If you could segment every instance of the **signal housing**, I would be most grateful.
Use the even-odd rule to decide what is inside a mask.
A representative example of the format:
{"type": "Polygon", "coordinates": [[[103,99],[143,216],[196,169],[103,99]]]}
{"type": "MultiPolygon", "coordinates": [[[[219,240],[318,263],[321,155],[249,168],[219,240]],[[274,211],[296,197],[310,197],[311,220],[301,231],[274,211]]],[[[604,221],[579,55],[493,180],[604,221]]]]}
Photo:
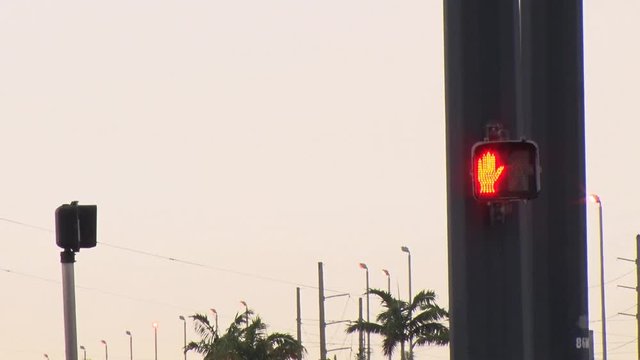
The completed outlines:
{"type": "Polygon", "coordinates": [[[471,174],[472,178],[473,195],[476,200],[487,202],[502,202],[535,199],[540,191],[540,169],[538,147],[534,142],[526,140],[500,140],[498,141],[485,141],[476,143],[472,148],[471,174]]]}

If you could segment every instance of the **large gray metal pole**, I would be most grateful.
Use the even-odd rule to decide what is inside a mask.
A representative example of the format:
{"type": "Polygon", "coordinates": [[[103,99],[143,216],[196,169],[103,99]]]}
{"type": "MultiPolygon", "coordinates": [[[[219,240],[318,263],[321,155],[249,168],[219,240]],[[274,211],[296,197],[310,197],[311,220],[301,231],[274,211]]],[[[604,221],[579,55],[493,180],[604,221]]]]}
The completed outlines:
{"type": "Polygon", "coordinates": [[[471,180],[471,149],[474,143],[484,140],[487,124],[499,123],[519,136],[516,121],[516,28],[516,3],[510,0],[444,0],[445,47],[446,115],[449,269],[450,351],[452,360],[537,360],[523,357],[523,320],[520,221],[518,214],[518,204],[504,223],[490,224],[489,207],[473,198],[471,180]]]}
{"type": "MultiPolygon", "coordinates": [[[[297,337],[296,338],[298,342],[301,346],[302,343],[301,334],[302,333],[301,328],[302,323],[301,318],[301,302],[300,287],[296,287],[296,315],[297,313],[296,320],[296,333],[297,337]]],[[[302,348],[298,353],[298,360],[302,359],[302,348]]]]}
{"type": "Polygon", "coordinates": [[[327,355],[326,340],[325,331],[326,325],[325,316],[324,299],[325,301],[324,292],[323,269],[323,262],[318,262],[318,270],[319,292],[319,314],[320,346],[320,360],[327,360],[327,355]]]}
{"type": "Polygon", "coordinates": [[[540,161],[543,168],[542,189],[539,198],[531,202],[532,214],[531,228],[527,232],[531,235],[530,250],[533,265],[527,277],[531,284],[525,296],[530,303],[532,311],[529,315],[531,352],[534,359],[567,360],[588,358],[588,348],[577,346],[578,342],[588,343],[588,298],[586,209],[584,97],[583,30],[583,0],[520,0],[522,39],[521,44],[523,83],[523,127],[538,144],[540,149],[540,161]]]}
{"type": "Polygon", "coordinates": [[[451,360],[539,360],[586,360],[588,356],[588,326],[585,185],[583,68],[582,57],[582,0],[444,0],[448,217],[451,360]],[[503,223],[490,222],[488,205],[476,202],[472,195],[470,151],[473,143],[483,140],[485,125],[498,122],[511,132],[510,139],[527,138],[539,144],[542,173],[542,190],[538,198],[526,203],[512,203],[503,223]]]}
{"type": "Polygon", "coordinates": [[[66,360],[78,360],[77,347],[76,309],[75,298],[74,265],[75,259],[75,254],[72,250],[66,249],[61,254],[61,259],[63,287],[64,326],[65,330],[65,346],[66,360]]]}

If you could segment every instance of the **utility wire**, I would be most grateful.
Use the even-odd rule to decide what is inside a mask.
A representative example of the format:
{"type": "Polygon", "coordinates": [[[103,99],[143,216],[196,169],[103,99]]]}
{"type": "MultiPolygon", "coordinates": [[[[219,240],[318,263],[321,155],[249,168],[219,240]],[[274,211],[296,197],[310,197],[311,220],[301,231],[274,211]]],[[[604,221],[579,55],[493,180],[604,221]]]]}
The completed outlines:
{"type": "MultiPolygon", "coordinates": [[[[342,313],[340,317],[340,321],[346,320],[345,319],[345,317],[347,309],[351,299],[351,295],[349,295],[345,301],[345,302],[342,313]]],[[[337,335],[340,328],[336,326],[334,331],[332,335],[328,340],[332,342],[337,335]]],[[[346,337],[345,340],[339,345],[344,345],[346,340],[346,337]]]]}
{"type": "Polygon", "coordinates": [[[619,312],[625,312],[629,310],[633,309],[637,307],[637,304],[635,304],[619,312]]]}
{"type": "Polygon", "coordinates": [[[22,226],[42,231],[50,233],[51,233],[55,232],[53,230],[38,226],[25,223],[6,218],[2,217],[0,217],[0,221],[2,221],[22,226]]]}
{"type": "MultiPolygon", "coordinates": [[[[286,284],[308,289],[317,290],[319,287],[276,278],[252,273],[218,267],[172,257],[146,251],[108,243],[97,241],[98,244],[108,247],[137,254],[177,263],[203,268],[210,270],[223,272],[274,282],[286,284]]],[[[53,230],[38,226],[14,220],[8,218],[0,217],[0,221],[2,221],[50,233],[54,233],[53,230]]],[[[345,293],[350,294],[348,292],[324,288],[326,292],[345,293]]]]}
{"type": "MultiPolygon", "coordinates": [[[[636,269],[633,269],[621,275],[609,280],[605,281],[604,285],[607,285],[611,283],[627,276],[631,274],[632,273],[636,272],[636,269]]],[[[589,286],[590,289],[600,287],[600,284],[595,285],[589,286]]]]}
{"type": "MultiPolygon", "coordinates": [[[[158,301],[146,299],[137,298],[122,294],[91,287],[76,285],[75,287],[79,289],[101,293],[107,295],[126,299],[138,302],[142,302],[170,307],[183,310],[193,311],[193,309],[188,309],[182,306],[178,306],[176,305],[158,301]]],[[[47,278],[31,274],[13,270],[6,268],[0,267],[0,271],[15,275],[34,279],[46,282],[57,284],[61,284],[61,281],[55,279],[47,278]]]]}
{"type": "Polygon", "coordinates": [[[637,341],[638,339],[639,338],[634,338],[633,340],[626,342],[621,345],[618,346],[614,348],[609,350],[610,351],[614,351],[628,345],[637,341]]]}
{"type": "MultiPolygon", "coordinates": [[[[618,312],[625,312],[629,310],[633,309],[637,307],[637,303],[633,305],[618,312]]],[[[607,317],[607,320],[610,320],[619,316],[622,316],[618,313],[617,313],[607,317]]],[[[591,323],[595,323],[600,322],[603,320],[601,319],[595,319],[597,320],[592,320],[588,321],[591,323]]],[[[631,320],[630,318],[629,320],[631,320]]]]}

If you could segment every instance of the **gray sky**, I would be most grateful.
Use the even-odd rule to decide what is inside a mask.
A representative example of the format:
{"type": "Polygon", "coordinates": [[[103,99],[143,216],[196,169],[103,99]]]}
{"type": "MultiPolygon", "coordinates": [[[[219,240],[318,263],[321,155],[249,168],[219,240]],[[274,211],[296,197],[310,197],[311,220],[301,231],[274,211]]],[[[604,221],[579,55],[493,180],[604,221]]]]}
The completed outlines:
{"type": "MultiPolygon", "coordinates": [[[[443,306],[448,304],[446,247],[442,1],[135,1],[4,1],[0,2],[0,149],[4,157],[0,217],[32,226],[0,220],[0,283],[4,290],[0,302],[0,359],[38,359],[46,352],[53,359],[64,359],[60,263],[52,232],[54,208],[72,200],[99,205],[99,246],[77,255],[76,272],[79,342],[93,359],[103,358],[102,338],[108,342],[110,360],[128,359],[127,329],[133,333],[136,359],[153,359],[153,321],[159,322],[159,358],[179,358],[183,327],[178,317],[217,308],[222,326],[230,322],[245,300],[274,330],[295,333],[295,286],[302,286],[303,340],[311,358],[318,358],[317,261],[325,262],[325,287],[352,295],[327,301],[327,320],[356,319],[358,296],[364,292],[364,274],[357,263],[368,263],[372,287],[386,287],[383,267],[391,272],[393,293],[408,294],[405,245],[413,251],[413,289],[435,289],[443,306]],[[125,250],[132,249],[203,265],[195,266],[125,250]]],[[[639,152],[637,103],[640,55],[636,42],[640,3],[630,0],[586,0],[585,9],[588,189],[599,194],[604,202],[607,270],[608,296],[610,360],[625,359],[635,353],[635,343],[616,348],[635,339],[635,320],[614,315],[620,311],[634,312],[635,293],[615,288],[618,283],[634,286],[633,265],[614,260],[618,256],[634,257],[639,175],[634,159],[639,152]]],[[[337,351],[339,359],[354,358],[358,337],[345,335],[341,324],[328,327],[329,348],[353,346],[354,351],[337,351]]],[[[591,321],[599,341],[597,272],[592,272],[591,321]]],[[[597,217],[589,206],[589,249],[597,250],[597,217]]],[[[448,359],[448,348],[418,350],[419,358],[448,359]]],[[[379,338],[373,336],[374,359],[380,359],[379,338]]],[[[372,300],[372,317],[379,305],[372,300]]]]}

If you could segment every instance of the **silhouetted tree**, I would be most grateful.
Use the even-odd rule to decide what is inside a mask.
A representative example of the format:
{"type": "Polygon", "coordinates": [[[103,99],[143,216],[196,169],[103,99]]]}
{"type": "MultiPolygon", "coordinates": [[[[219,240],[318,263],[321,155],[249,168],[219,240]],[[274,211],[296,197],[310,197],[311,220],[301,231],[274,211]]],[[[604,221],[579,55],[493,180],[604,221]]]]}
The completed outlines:
{"type": "Polygon", "coordinates": [[[194,320],[194,329],[201,339],[197,342],[190,342],[186,347],[187,351],[194,351],[203,355],[205,360],[299,360],[299,354],[305,351],[304,347],[291,335],[283,333],[266,333],[267,325],[257,316],[253,316],[253,312],[249,310],[241,314],[236,314],[234,320],[224,334],[219,334],[217,329],[211,325],[206,315],[196,314],[190,317],[194,320]]]}
{"type": "Polygon", "coordinates": [[[448,320],[448,314],[446,310],[438,306],[435,302],[435,294],[432,290],[418,292],[410,303],[394,298],[389,292],[377,289],[369,289],[369,293],[379,297],[384,308],[376,317],[376,322],[369,322],[362,320],[354,321],[347,329],[348,334],[358,331],[381,335],[383,339],[382,348],[385,355],[393,354],[396,348],[400,345],[401,360],[409,358],[405,350],[405,345],[412,339],[412,347],[428,345],[446,345],[449,341],[449,329],[442,323],[448,320]]]}

